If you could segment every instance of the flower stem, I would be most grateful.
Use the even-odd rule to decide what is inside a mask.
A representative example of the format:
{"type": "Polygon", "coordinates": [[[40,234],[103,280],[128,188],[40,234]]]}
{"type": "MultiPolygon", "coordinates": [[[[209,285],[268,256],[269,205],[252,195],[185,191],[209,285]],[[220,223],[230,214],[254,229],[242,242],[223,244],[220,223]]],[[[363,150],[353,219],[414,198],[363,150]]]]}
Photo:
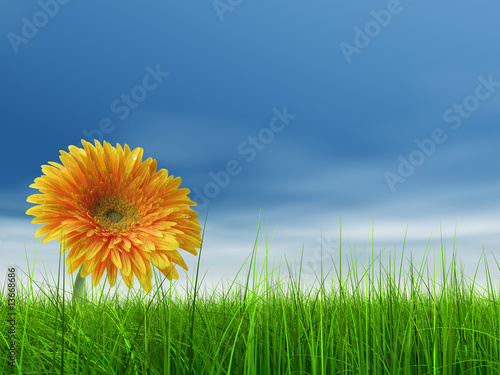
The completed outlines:
{"type": "Polygon", "coordinates": [[[82,267],[78,270],[73,290],[73,305],[76,306],[80,307],[83,300],[83,295],[85,283],[85,278],[82,278],[80,274],[82,270],[83,266],[82,264],[82,267]]]}

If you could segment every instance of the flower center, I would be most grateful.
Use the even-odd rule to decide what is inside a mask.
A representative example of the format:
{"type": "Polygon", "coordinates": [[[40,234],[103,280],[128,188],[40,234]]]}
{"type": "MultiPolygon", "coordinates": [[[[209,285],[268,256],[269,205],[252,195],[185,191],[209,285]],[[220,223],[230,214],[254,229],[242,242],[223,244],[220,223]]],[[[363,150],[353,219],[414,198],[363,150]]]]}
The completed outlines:
{"type": "Polygon", "coordinates": [[[116,196],[101,198],[93,207],[92,212],[95,219],[101,226],[111,231],[119,231],[127,229],[140,221],[140,215],[137,209],[130,203],[124,199],[116,196]]]}
{"type": "Polygon", "coordinates": [[[120,222],[121,220],[124,216],[120,213],[116,211],[112,210],[108,212],[107,211],[106,216],[111,222],[116,223],[120,222]]]}

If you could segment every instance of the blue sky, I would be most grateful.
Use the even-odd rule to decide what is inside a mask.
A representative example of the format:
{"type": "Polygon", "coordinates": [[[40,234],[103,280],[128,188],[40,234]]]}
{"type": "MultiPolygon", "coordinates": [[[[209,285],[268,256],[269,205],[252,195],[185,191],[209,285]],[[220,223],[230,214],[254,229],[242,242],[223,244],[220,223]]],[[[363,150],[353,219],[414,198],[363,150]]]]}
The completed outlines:
{"type": "MultiPolygon", "coordinates": [[[[456,247],[466,275],[472,278],[484,248],[494,281],[500,276],[493,255],[500,256],[499,171],[500,52],[497,46],[499,2],[485,1],[481,7],[465,0],[433,2],[415,1],[338,2],[268,1],[218,1],[195,4],[188,2],[86,2],[46,0],[29,3],[7,0],[0,3],[0,90],[2,130],[0,204],[1,278],[10,264],[26,271],[25,247],[32,267],[37,241],[25,197],[37,191],[28,187],[41,173],[41,165],[58,159],[59,151],[94,139],[144,148],[145,158],[152,157],[191,190],[202,224],[210,206],[201,263],[205,282],[232,279],[253,249],[260,212],[261,220],[258,253],[262,263],[266,250],[265,228],[268,224],[270,237],[277,230],[268,256],[277,263],[302,250],[315,270],[320,271],[319,243],[322,232],[325,270],[332,268],[330,254],[338,263],[341,219],[343,259],[351,250],[361,254],[370,240],[373,219],[375,253],[385,248],[382,260],[395,251],[399,263],[407,225],[404,268],[411,251],[420,265],[429,240],[429,271],[432,276],[434,250],[439,273],[440,230],[446,238],[449,265],[456,226],[456,247]]],[[[58,243],[39,244],[34,279],[42,281],[42,275],[57,275],[58,243]]],[[[198,259],[186,253],[190,276],[198,259]]],[[[476,280],[486,283],[483,259],[476,280]]],[[[313,271],[303,271],[313,282],[313,271]]],[[[186,275],[182,270],[180,283],[185,283],[186,275]]],[[[364,252],[358,264],[366,264],[364,252]]]]}

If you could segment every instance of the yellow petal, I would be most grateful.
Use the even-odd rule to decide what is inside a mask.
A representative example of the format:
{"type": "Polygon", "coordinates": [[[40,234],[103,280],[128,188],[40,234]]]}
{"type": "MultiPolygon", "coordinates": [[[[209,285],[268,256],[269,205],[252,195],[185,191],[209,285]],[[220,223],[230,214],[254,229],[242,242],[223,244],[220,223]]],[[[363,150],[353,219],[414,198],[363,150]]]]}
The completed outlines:
{"type": "Polygon", "coordinates": [[[130,259],[131,259],[133,263],[142,274],[146,273],[146,264],[145,266],[144,260],[140,255],[138,251],[134,251],[130,253],[130,259]]]}
{"type": "Polygon", "coordinates": [[[119,256],[121,261],[122,267],[120,267],[120,269],[121,273],[127,276],[131,275],[132,271],[130,258],[128,253],[119,253],[119,256]]]}

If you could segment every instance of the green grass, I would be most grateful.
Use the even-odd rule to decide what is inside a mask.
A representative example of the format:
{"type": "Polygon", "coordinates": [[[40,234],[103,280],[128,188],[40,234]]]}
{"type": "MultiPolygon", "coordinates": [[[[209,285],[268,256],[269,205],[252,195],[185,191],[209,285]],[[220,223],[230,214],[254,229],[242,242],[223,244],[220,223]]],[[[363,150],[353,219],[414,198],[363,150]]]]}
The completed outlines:
{"type": "MultiPolygon", "coordinates": [[[[355,266],[338,272],[332,256],[332,263],[336,276],[324,273],[325,263],[316,277],[320,288],[307,285],[301,278],[304,248],[300,253],[300,267],[292,273],[287,259],[285,263],[293,278],[280,279],[280,265],[269,267],[268,256],[271,240],[268,244],[266,232],[266,256],[261,270],[257,262],[257,238],[252,252],[244,286],[237,286],[232,282],[227,292],[200,293],[198,279],[201,256],[211,256],[200,250],[195,281],[182,298],[172,293],[172,285],[157,271],[154,275],[156,285],[150,294],[131,291],[124,300],[91,286],[81,311],[71,305],[71,297],[59,292],[65,289],[64,282],[34,295],[32,278],[28,289],[17,285],[16,306],[17,368],[9,367],[7,359],[7,293],[4,287],[0,300],[0,338],[2,349],[0,374],[317,374],[498,374],[500,367],[500,310],[486,263],[485,268],[489,283],[480,295],[474,287],[477,269],[471,284],[466,289],[463,272],[459,283],[457,277],[454,242],[452,268],[446,272],[442,252],[447,253],[441,236],[442,284],[436,281],[436,268],[432,283],[425,283],[421,266],[419,272],[410,258],[410,272],[402,284],[401,274],[404,252],[403,245],[399,275],[383,266],[379,260],[379,279],[375,278],[375,261],[372,228],[371,259],[367,242],[366,264],[370,266],[359,278],[356,265],[359,257],[350,255],[355,266]]],[[[338,256],[339,264],[342,257],[342,247],[338,256]]]]}

